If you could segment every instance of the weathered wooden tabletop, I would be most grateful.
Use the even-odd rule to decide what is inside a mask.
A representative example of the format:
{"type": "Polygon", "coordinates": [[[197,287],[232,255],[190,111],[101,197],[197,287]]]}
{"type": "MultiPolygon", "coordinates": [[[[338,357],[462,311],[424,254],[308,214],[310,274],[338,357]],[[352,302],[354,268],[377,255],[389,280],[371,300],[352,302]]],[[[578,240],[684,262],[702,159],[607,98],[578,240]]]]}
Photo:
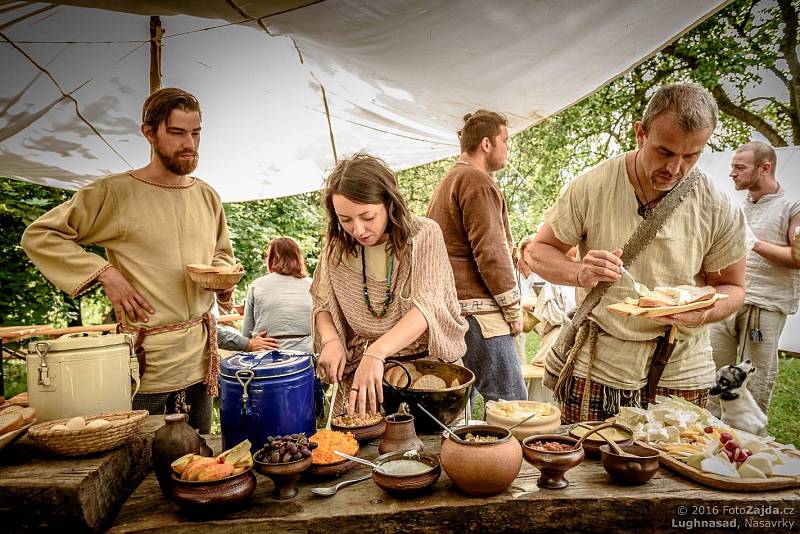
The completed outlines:
{"type": "Polygon", "coordinates": [[[101,530],[108,527],[125,500],[151,469],[151,447],[153,434],[163,423],[163,417],[148,417],[142,429],[123,446],[108,452],[77,458],[60,457],[43,452],[26,436],[0,451],[0,532],[17,532],[25,530],[59,529],[68,532],[101,530]]]}
{"type": "MultiPolygon", "coordinates": [[[[624,487],[612,484],[599,462],[589,459],[566,474],[571,486],[562,490],[544,490],[537,487],[538,470],[526,463],[510,488],[501,495],[488,498],[473,498],[459,493],[444,473],[429,492],[418,496],[400,499],[385,493],[370,480],[343,489],[333,497],[321,498],[310,493],[309,488],[329,485],[367,473],[369,468],[359,466],[335,481],[305,480],[300,484],[300,494],[294,499],[279,502],[270,496],[274,484],[267,478],[257,474],[258,485],[250,503],[242,509],[223,516],[201,517],[186,515],[173,503],[163,498],[153,473],[148,475],[123,507],[111,531],[118,534],[137,532],[201,533],[208,531],[249,532],[316,532],[328,534],[343,532],[528,532],[537,530],[567,532],[614,532],[619,530],[729,532],[733,530],[767,532],[800,531],[800,489],[755,493],[733,493],[704,488],[664,468],[645,486],[624,487]]],[[[426,451],[439,452],[439,437],[424,437],[426,451]]],[[[376,444],[362,448],[362,457],[371,458],[377,456],[376,444]]],[[[211,438],[208,443],[218,452],[220,440],[211,438]]]]}

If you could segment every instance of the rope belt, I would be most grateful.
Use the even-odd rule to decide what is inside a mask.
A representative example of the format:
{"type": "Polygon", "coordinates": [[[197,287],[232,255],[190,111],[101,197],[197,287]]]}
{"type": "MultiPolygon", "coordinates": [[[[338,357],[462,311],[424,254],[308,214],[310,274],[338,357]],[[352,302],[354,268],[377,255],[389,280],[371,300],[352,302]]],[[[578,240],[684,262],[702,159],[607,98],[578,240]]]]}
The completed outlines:
{"type": "Polygon", "coordinates": [[[163,325],[150,328],[139,328],[119,323],[117,329],[118,333],[127,333],[136,336],[134,351],[139,362],[140,375],[144,375],[146,368],[146,355],[143,345],[144,337],[186,329],[206,322],[208,331],[207,346],[209,354],[209,366],[203,381],[210,396],[218,396],[218,389],[217,376],[219,372],[220,358],[217,345],[216,320],[212,314],[206,313],[201,317],[182,322],[163,325]]]}

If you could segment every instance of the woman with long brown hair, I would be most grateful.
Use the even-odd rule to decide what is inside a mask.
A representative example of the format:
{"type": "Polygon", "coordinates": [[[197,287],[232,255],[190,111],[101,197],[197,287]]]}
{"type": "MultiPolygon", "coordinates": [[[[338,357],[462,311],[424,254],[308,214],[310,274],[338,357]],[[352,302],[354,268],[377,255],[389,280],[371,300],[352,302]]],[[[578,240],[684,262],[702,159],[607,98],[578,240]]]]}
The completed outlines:
{"type": "Polygon", "coordinates": [[[269,273],[256,279],[249,287],[245,303],[243,332],[245,336],[265,336],[278,340],[278,348],[309,352],[312,350],[310,320],[312,302],[309,292],[311,283],[301,250],[293,238],[281,237],[272,240],[269,244],[265,256],[265,260],[269,273]]]}
{"type": "Polygon", "coordinates": [[[376,412],[383,399],[382,386],[385,358],[390,357],[401,360],[429,358],[453,362],[459,361],[466,349],[464,338],[468,326],[460,314],[453,276],[439,225],[427,218],[411,216],[399,192],[394,174],[383,161],[365,154],[359,154],[338,163],[327,179],[323,200],[328,218],[327,241],[314,276],[311,292],[313,298],[314,350],[320,353],[318,369],[321,378],[330,383],[341,383],[334,411],[363,414],[376,412]]]}

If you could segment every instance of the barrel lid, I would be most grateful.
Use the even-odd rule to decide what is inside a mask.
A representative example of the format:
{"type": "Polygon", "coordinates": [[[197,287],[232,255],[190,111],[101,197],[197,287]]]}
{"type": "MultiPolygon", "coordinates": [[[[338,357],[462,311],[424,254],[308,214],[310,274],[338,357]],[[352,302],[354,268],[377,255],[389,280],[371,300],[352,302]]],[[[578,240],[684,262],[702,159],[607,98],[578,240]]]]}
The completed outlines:
{"type": "Polygon", "coordinates": [[[251,369],[254,373],[254,377],[274,377],[302,371],[312,365],[312,354],[306,352],[287,350],[275,350],[266,352],[239,352],[221,362],[221,374],[234,377],[237,371],[251,369]]]}
{"type": "Polygon", "coordinates": [[[129,345],[130,341],[130,334],[84,335],[67,334],[56,339],[36,341],[29,342],[29,352],[36,355],[36,345],[40,343],[46,343],[48,352],[76,350],[104,347],[116,345],[129,345]]]}

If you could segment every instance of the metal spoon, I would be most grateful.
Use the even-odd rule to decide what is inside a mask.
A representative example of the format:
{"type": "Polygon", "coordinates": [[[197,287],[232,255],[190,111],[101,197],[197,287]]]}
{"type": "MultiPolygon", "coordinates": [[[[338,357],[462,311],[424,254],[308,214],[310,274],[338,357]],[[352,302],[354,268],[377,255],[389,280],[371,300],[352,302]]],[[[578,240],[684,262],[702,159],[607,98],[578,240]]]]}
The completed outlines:
{"type": "Polygon", "coordinates": [[[327,487],[323,487],[311,488],[311,492],[316,495],[325,497],[333,495],[337,493],[339,489],[343,488],[348,486],[371,478],[371,474],[367,474],[359,478],[343,481],[333,486],[327,487]]]}
{"type": "Polygon", "coordinates": [[[531,419],[537,415],[535,412],[520,421],[509,427],[508,426],[508,430],[511,430],[517,427],[531,419]]]}
{"type": "Polygon", "coordinates": [[[342,452],[334,450],[333,453],[342,457],[373,468],[374,469],[381,471],[381,466],[370,461],[362,458],[352,456],[342,452]]]}
{"type": "Polygon", "coordinates": [[[419,403],[417,403],[417,407],[421,409],[427,415],[442,428],[446,431],[449,437],[460,443],[469,443],[460,437],[456,434],[448,427],[434,416],[419,403]]]}
{"type": "Polygon", "coordinates": [[[633,276],[624,266],[620,266],[621,271],[625,274],[631,279],[633,286],[634,291],[639,295],[643,297],[647,297],[652,294],[651,290],[646,286],[636,281],[636,280],[633,276]]]}

